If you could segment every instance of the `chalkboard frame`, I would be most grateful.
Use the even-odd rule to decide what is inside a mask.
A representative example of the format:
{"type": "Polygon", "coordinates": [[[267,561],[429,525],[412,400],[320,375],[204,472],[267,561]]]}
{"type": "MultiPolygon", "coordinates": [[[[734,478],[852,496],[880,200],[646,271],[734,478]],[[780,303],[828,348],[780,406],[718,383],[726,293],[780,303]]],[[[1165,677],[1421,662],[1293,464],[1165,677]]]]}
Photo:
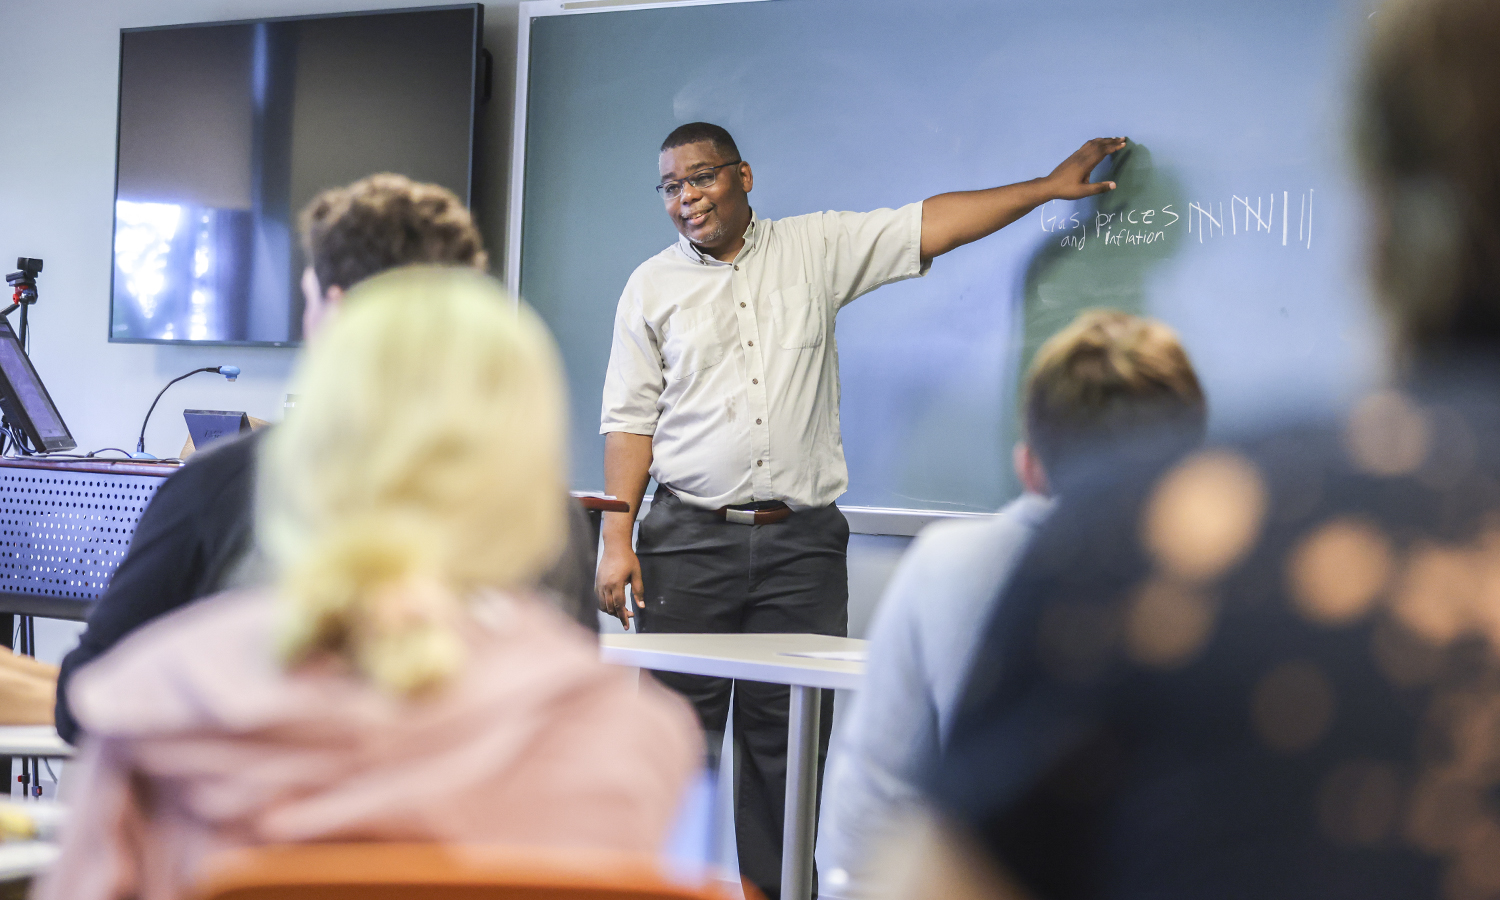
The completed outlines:
{"type": "MultiPolygon", "coordinates": [[[[1029,225],[980,255],[957,253],[932,279],[893,287],[868,303],[901,324],[915,317],[894,299],[907,291],[930,291],[955,271],[998,300],[985,306],[966,291],[967,281],[953,281],[947,294],[935,296],[991,341],[964,358],[966,380],[989,391],[975,407],[974,428],[959,433],[960,441],[931,444],[940,429],[972,422],[952,411],[967,409],[968,398],[955,391],[952,378],[899,393],[913,372],[920,374],[920,355],[885,346],[899,366],[868,364],[881,332],[871,330],[870,306],[862,306],[845,323],[850,330],[849,357],[841,367],[857,387],[846,394],[845,427],[858,426],[851,458],[851,492],[842,499],[875,517],[882,509],[908,519],[914,513],[985,512],[997,506],[1017,488],[1000,454],[963,460],[954,448],[973,451],[976,429],[992,429],[999,418],[999,447],[1008,445],[1019,432],[1013,409],[1005,410],[1034,346],[1083,307],[1106,306],[1156,316],[1183,335],[1211,397],[1216,434],[1231,434],[1275,416],[1325,416],[1369,383],[1378,333],[1358,286],[1358,206],[1345,152],[1334,134],[1346,113],[1344,88],[1355,31],[1365,19],[1363,0],[1323,0],[1305,15],[1300,7],[1197,17],[1195,27],[1233,28],[1256,39],[1228,60],[1262,62],[1288,58],[1268,72],[1275,77],[1246,82],[1232,65],[1223,70],[1212,91],[1168,93],[1175,101],[1125,111],[1098,110],[1100,93],[1080,86],[1087,72],[1068,82],[1090,112],[1081,130],[1076,120],[1070,127],[1084,138],[1096,127],[1133,135],[1130,153],[1113,159],[1103,178],[1123,177],[1128,188],[1075,210],[1094,221],[1124,214],[1137,205],[1211,200],[1222,193],[1226,204],[1246,194],[1250,212],[1263,188],[1300,215],[1299,196],[1318,198],[1319,256],[1313,263],[1271,257],[1286,250],[1286,226],[1275,230],[1277,250],[1210,241],[1208,248],[1188,253],[1185,236],[1125,260],[1105,260],[1096,255],[1111,245],[1107,234],[1058,258],[1056,230],[1048,227],[1050,204],[1029,225]],[[924,426],[909,415],[901,432],[917,442],[893,454],[858,428],[870,429],[871,410],[889,398],[909,409],[911,395],[948,402],[924,426]],[[1015,285],[972,272],[999,257],[1015,285]],[[1231,122],[1217,122],[1225,97],[1236,100],[1244,111],[1231,122]],[[1181,109],[1217,125],[1183,129],[1175,119],[1181,109]],[[1250,157],[1227,155],[1216,145],[1230,133],[1250,157]],[[892,458],[921,476],[930,469],[934,480],[887,481],[911,474],[893,467],[892,458]],[[1294,43],[1279,35],[1285,19],[1307,32],[1294,43]],[[1293,86],[1302,100],[1286,111],[1281,100],[1293,86]],[[1101,264],[1118,271],[1105,280],[1089,274],[1101,264]],[[952,496],[954,486],[973,489],[968,496],[952,496]],[[1011,312],[1014,326],[1007,331],[1001,313],[1011,312]],[[1005,354],[1004,372],[989,363],[1005,354]],[[864,469],[854,490],[856,464],[864,469]],[[996,304],[1009,304],[1004,311],[991,313],[996,304]]],[[[548,261],[536,272],[527,272],[544,246],[556,248],[557,222],[538,204],[539,177],[556,177],[553,153],[538,159],[537,141],[591,122],[553,107],[552,80],[563,77],[570,93],[555,99],[609,94],[617,82],[649,90],[648,82],[637,78],[630,52],[608,54],[610,69],[584,66],[592,57],[573,59],[571,45],[557,35],[590,34],[594,40],[680,17],[721,24],[742,19],[757,25],[761,43],[793,9],[730,7],[725,2],[764,2],[764,0],[685,0],[685,2],[628,3],[620,0],[533,0],[520,6],[506,280],[519,292],[524,286],[545,314],[567,313],[555,322],[572,369],[587,375],[572,397],[575,408],[590,408],[595,377],[603,377],[595,313],[602,308],[591,286],[586,304],[572,282],[566,293],[557,293],[555,281],[571,268],[548,261]],[[590,12],[642,12],[611,20],[560,20],[552,17],[590,12]]],[[[894,206],[911,198],[957,187],[1007,183],[1033,175],[1032,168],[1075,146],[1018,134],[1023,149],[973,167],[965,160],[944,177],[868,197],[825,191],[811,206],[828,210],[894,206]]],[[[574,439],[586,444],[572,476],[584,487],[595,487],[598,448],[585,418],[574,417],[574,439]]],[[[763,190],[765,210],[777,215],[804,211],[775,192],[782,180],[769,176],[763,190]]],[[[691,95],[681,115],[718,121],[726,112],[691,95]]],[[[997,126],[964,133],[975,146],[1003,142],[1008,147],[1010,134],[997,126]]],[[[969,145],[941,146],[933,138],[910,139],[940,160],[956,158],[969,145]]],[[[1171,34],[1174,52],[1203,51],[1199,34],[1171,34]]],[[[1012,118],[1024,122],[1046,119],[1025,99],[1013,103],[1012,118]]],[[[617,232],[631,244],[630,259],[646,258],[638,243],[643,231],[617,232]]],[[[903,534],[912,526],[873,527],[866,533],[903,534]]],[[[1150,16],[1134,24],[1137,39],[1155,27],[1150,16]]],[[[781,94],[758,110],[762,128],[781,94]]],[[[972,113],[973,102],[955,103],[949,112],[972,113]]],[[[613,104],[596,111],[605,115],[630,96],[611,96],[613,104]]],[[[1200,228],[1190,228],[1193,246],[1204,243],[1200,228]]],[[[963,59],[990,59],[973,46],[963,59]]],[[[817,153],[803,154],[800,164],[818,164],[817,153]]],[[[622,279],[619,260],[611,260],[613,276],[622,279]]],[[[831,5],[827,0],[809,1],[809,7],[831,5]]],[[[1214,220],[1219,232],[1232,220],[1214,220]]],[[[675,105],[676,96],[668,89],[665,99],[675,105]]],[[[717,73],[707,73],[705,83],[715,82],[717,73]]],[[[802,46],[802,52],[816,54],[818,49],[802,46]]],[[[1164,10],[1173,0],[1157,0],[1164,10]]]]}

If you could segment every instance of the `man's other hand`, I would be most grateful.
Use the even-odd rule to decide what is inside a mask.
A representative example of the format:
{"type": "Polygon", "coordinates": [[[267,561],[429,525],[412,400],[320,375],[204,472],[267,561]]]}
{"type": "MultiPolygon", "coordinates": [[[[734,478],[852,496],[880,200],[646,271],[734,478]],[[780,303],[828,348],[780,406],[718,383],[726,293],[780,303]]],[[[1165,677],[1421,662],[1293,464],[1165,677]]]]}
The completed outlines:
{"type": "Polygon", "coordinates": [[[627,583],[637,606],[643,607],[643,590],[641,569],[637,554],[627,546],[611,546],[607,540],[597,571],[595,588],[601,610],[619,619],[623,627],[628,631],[633,614],[625,590],[627,583]]]}
{"type": "Polygon", "coordinates": [[[1092,183],[1088,180],[1091,172],[1109,155],[1122,149],[1128,144],[1128,137],[1098,138],[1089,141],[1062,163],[1045,179],[1049,194],[1057,199],[1077,200],[1116,189],[1116,183],[1111,181],[1092,183]]]}

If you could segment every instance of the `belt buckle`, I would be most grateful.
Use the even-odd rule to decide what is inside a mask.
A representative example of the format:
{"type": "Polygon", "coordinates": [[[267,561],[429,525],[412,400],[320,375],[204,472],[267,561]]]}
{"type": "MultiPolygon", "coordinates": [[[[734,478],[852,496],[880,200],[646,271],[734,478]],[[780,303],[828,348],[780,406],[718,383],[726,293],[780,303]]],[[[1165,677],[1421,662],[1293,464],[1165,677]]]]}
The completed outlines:
{"type": "Polygon", "coordinates": [[[756,510],[735,509],[727,508],[724,511],[724,516],[727,522],[743,525],[752,525],[756,524],[756,510]]]}

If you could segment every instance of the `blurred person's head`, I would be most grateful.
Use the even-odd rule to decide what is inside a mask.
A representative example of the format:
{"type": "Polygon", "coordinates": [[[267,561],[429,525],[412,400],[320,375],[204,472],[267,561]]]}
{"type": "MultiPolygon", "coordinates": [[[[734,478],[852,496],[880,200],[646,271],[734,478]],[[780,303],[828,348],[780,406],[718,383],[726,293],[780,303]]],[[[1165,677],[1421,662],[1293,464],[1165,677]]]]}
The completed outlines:
{"type": "Polygon", "coordinates": [[[1192,364],[1173,330],[1158,321],[1112,310],[1087,310],[1042,345],[1030,365],[1024,388],[1024,440],[1016,445],[1014,465],[1026,490],[1046,495],[1064,470],[1121,442],[1156,436],[1195,445],[1203,439],[1207,414],[1205,398],[1192,364]]]}
{"type": "Polygon", "coordinates": [[[470,213],[456,195],[439,185],[415,182],[405,176],[387,173],[369,176],[344,187],[327,190],[316,196],[300,214],[299,225],[307,265],[302,277],[304,338],[311,337],[354,285],[380,272],[407,265],[420,264],[465,266],[484,271],[489,259],[470,213]]]}
{"type": "Polygon", "coordinates": [[[526,308],[517,309],[495,281],[463,268],[422,266],[399,269],[364,281],[349,294],[350,301],[310,346],[294,378],[299,408],[268,440],[259,484],[258,534],[276,573],[281,611],[278,643],[287,665],[334,659],[390,692],[411,693],[439,684],[462,663],[464,606],[483,590],[529,586],[554,560],[566,531],[562,378],[556,348],[540,320],[526,308]]]}
{"type": "Polygon", "coordinates": [[[1359,110],[1357,142],[1378,224],[1374,271],[1378,292],[1393,322],[1398,351],[1408,358],[1430,361],[1460,354],[1500,352],[1500,220],[1493,211],[1500,206],[1500,178],[1495,148],[1500,135],[1500,9],[1494,0],[1394,0],[1375,13],[1359,110]]]}

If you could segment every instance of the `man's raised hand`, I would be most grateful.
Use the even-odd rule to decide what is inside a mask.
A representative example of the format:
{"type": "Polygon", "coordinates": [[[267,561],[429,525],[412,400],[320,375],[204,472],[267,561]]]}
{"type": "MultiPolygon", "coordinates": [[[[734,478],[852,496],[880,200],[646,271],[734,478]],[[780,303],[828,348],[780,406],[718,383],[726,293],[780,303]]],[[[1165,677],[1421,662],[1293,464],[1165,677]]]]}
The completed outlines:
{"type": "Polygon", "coordinates": [[[1091,172],[1109,155],[1124,148],[1128,142],[1128,137],[1098,138],[1089,141],[1056,168],[1046,179],[1050,194],[1058,199],[1071,200],[1081,199],[1115,189],[1117,185],[1111,181],[1092,183],[1088,180],[1091,172]]]}

